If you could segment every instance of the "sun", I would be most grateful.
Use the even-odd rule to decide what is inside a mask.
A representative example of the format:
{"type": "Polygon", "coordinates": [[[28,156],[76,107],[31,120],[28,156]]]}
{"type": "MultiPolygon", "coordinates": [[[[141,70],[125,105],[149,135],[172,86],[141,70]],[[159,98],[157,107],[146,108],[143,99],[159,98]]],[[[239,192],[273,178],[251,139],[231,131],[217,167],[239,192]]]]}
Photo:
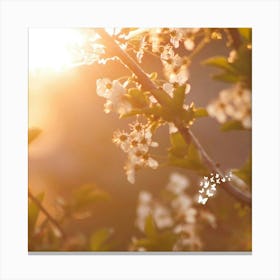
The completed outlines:
{"type": "Polygon", "coordinates": [[[82,47],[85,42],[85,37],[82,32],[78,29],[73,29],[67,28],[63,29],[59,28],[29,28],[29,67],[30,71],[44,70],[58,72],[68,69],[76,65],[77,61],[77,54],[75,51],[82,47]]]}

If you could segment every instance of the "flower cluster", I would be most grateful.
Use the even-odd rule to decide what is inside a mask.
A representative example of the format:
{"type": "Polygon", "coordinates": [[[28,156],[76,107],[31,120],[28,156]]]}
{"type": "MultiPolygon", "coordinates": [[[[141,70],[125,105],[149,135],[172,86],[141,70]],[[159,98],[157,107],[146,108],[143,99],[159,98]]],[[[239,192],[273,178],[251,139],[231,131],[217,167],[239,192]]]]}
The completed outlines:
{"type": "Polygon", "coordinates": [[[135,183],[135,173],[137,169],[144,167],[149,167],[153,169],[157,168],[159,164],[151,155],[149,151],[151,147],[158,147],[158,143],[152,140],[152,133],[150,128],[148,124],[144,124],[137,121],[130,125],[130,133],[118,130],[114,132],[113,137],[113,143],[114,143],[121,148],[121,150],[128,154],[128,158],[125,167],[127,179],[131,184],[135,183]]]}
{"type": "Polygon", "coordinates": [[[172,46],[168,45],[166,45],[163,50],[161,54],[161,59],[164,69],[164,73],[170,83],[176,83],[180,85],[181,85],[185,84],[189,77],[188,62],[187,60],[175,53],[172,46]]]}
{"type": "Polygon", "coordinates": [[[184,45],[186,49],[190,51],[191,49],[192,51],[195,46],[194,38],[194,34],[198,32],[201,29],[199,28],[174,28],[170,29],[170,41],[174,48],[178,48],[180,44],[180,42],[184,42],[184,45]]]}
{"type": "Polygon", "coordinates": [[[244,128],[251,129],[251,90],[244,88],[241,84],[237,84],[230,88],[223,90],[219,93],[219,98],[208,105],[207,110],[210,116],[215,117],[220,123],[224,123],[230,118],[241,122],[244,128]]]}
{"type": "MultiPolygon", "coordinates": [[[[145,223],[148,216],[152,216],[157,228],[160,230],[171,230],[176,237],[173,247],[173,251],[192,250],[196,250],[201,248],[202,244],[197,232],[197,222],[199,217],[214,227],[216,226],[215,220],[215,216],[211,213],[205,210],[201,214],[194,206],[194,199],[185,193],[185,191],[189,186],[189,179],[178,173],[172,173],[165,189],[170,195],[170,197],[167,202],[162,200],[157,200],[153,198],[152,194],[146,191],[141,191],[138,198],[138,202],[136,224],[137,228],[144,233],[145,227],[145,223]]],[[[146,250],[143,248],[135,248],[138,250],[146,250]]],[[[138,241],[134,238],[134,242],[138,241]]]]}
{"type": "Polygon", "coordinates": [[[152,194],[146,191],[141,191],[139,194],[138,200],[137,215],[136,219],[135,224],[140,231],[144,232],[145,228],[146,219],[150,214],[155,222],[158,229],[162,229],[171,227],[174,223],[173,219],[171,215],[171,212],[166,206],[159,202],[154,200],[152,194]]]}
{"type": "Polygon", "coordinates": [[[217,188],[216,190],[217,185],[219,185],[226,182],[227,181],[231,181],[232,175],[231,171],[229,174],[224,177],[222,177],[217,173],[215,174],[211,173],[209,178],[206,175],[200,183],[200,187],[198,198],[198,203],[205,205],[210,197],[212,197],[215,195],[217,188]]]}
{"type": "Polygon", "coordinates": [[[104,79],[98,79],[96,82],[96,91],[97,95],[106,99],[106,103],[104,105],[104,109],[105,113],[109,113],[112,111],[114,111],[122,115],[130,111],[131,109],[131,104],[126,100],[125,95],[127,91],[123,85],[117,80],[115,80],[111,81],[111,80],[107,78],[102,78],[104,79]]]}

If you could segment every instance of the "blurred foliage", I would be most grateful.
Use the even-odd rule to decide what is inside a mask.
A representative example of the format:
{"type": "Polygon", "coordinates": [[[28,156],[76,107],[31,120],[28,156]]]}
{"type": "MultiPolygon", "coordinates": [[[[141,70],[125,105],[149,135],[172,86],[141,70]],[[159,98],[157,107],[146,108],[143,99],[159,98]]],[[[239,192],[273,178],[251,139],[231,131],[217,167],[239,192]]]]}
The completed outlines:
{"type": "Polygon", "coordinates": [[[244,166],[239,169],[237,169],[233,170],[233,173],[246,183],[249,188],[251,189],[252,187],[252,158],[251,155],[245,163],[244,166]]]}
{"type": "Polygon", "coordinates": [[[172,251],[175,242],[176,242],[177,238],[176,234],[173,233],[170,229],[168,230],[160,231],[157,229],[152,216],[150,215],[146,218],[145,227],[145,235],[147,235],[143,238],[133,240],[133,245],[134,249],[138,249],[145,248],[145,251],[172,251]]]}
{"type": "Polygon", "coordinates": [[[235,58],[230,61],[227,57],[223,56],[215,56],[207,59],[202,62],[203,64],[215,67],[220,69],[220,73],[213,75],[213,79],[228,83],[235,83],[240,82],[246,85],[246,87],[251,88],[252,86],[252,66],[251,68],[252,63],[251,34],[252,30],[248,28],[243,28],[238,30],[242,38],[241,43],[239,47],[235,51],[235,55],[234,53],[235,58]]]}

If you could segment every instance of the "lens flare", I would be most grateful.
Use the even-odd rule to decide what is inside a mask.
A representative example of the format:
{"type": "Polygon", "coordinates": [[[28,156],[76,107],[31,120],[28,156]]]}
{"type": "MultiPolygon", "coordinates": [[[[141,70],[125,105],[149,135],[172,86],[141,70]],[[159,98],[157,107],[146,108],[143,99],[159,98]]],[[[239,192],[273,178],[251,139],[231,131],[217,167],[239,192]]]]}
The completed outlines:
{"type": "Polygon", "coordinates": [[[77,63],[77,54],[75,53],[75,49],[79,49],[85,42],[85,39],[82,33],[77,29],[68,29],[46,28],[31,28],[29,31],[29,67],[30,71],[43,70],[48,70],[50,71],[59,72],[72,67],[77,63]]]}

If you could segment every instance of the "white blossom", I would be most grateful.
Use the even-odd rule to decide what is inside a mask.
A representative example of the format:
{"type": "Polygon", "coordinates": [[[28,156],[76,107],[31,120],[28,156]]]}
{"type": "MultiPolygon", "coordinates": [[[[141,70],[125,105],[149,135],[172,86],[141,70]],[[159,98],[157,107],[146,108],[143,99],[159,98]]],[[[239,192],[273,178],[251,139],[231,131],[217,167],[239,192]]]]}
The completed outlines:
{"type": "Polygon", "coordinates": [[[185,189],[189,186],[189,182],[188,178],[179,173],[175,172],[174,172],[170,175],[169,182],[166,188],[170,191],[176,194],[180,194],[184,192],[185,189]]]}
{"type": "Polygon", "coordinates": [[[244,128],[251,129],[251,90],[245,88],[239,84],[221,91],[219,94],[219,98],[210,103],[207,107],[207,112],[208,110],[209,115],[217,119],[221,123],[225,123],[228,119],[232,119],[237,120],[241,122],[244,128]]]}
{"type": "Polygon", "coordinates": [[[105,113],[109,113],[113,111],[114,111],[122,115],[129,112],[131,110],[131,106],[130,104],[125,98],[126,88],[125,90],[124,86],[117,80],[110,81],[112,80],[105,78],[101,79],[96,80],[96,89],[97,95],[106,99],[106,103],[104,105],[104,109],[105,113]]]}
{"type": "Polygon", "coordinates": [[[123,150],[127,155],[127,162],[125,166],[125,169],[128,181],[133,184],[135,183],[135,174],[137,169],[144,167],[148,167],[154,169],[158,169],[159,163],[150,155],[150,148],[158,147],[158,143],[152,140],[152,133],[150,127],[146,124],[140,123],[138,120],[130,125],[130,133],[118,130],[113,133],[113,142],[123,150]]]}

